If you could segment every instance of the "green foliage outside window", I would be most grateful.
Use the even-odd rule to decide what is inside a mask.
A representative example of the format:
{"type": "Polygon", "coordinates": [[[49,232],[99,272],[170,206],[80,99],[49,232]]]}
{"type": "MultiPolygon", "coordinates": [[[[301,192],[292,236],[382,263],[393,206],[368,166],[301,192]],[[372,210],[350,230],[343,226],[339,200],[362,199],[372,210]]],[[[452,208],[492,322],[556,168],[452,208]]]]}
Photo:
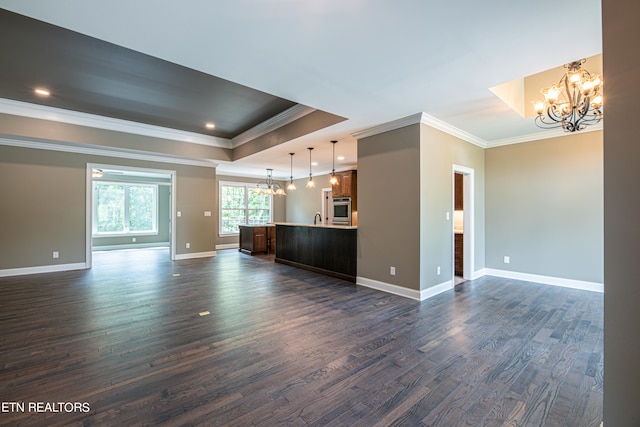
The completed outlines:
{"type": "Polygon", "coordinates": [[[271,221],[271,196],[263,194],[257,194],[252,191],[252,184],[238,184],[236,185],[221,185],[220,190],[220,234],[231,234],[238,233],[238,225],[247,224],[263,224],[271,221]]]}
{"type": "Polygon", "coordinates": [[[157,231],[157,185],[142,185],[123,183],[94,182],[94,233],[99,234],[110,234],[149,233],[157,231]]]}

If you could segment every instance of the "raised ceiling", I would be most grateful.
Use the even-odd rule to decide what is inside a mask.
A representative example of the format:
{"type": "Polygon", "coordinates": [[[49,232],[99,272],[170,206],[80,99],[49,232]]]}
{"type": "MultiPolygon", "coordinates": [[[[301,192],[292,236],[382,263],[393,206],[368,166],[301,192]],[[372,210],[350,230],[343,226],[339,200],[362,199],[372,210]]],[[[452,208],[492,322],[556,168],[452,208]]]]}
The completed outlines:
{"type": "MultiPolygon", "coordinates": [[[[219,2],[196,0],[158,4],[152,0],[93,2],[78,0],[0,0],[1,7],[166,61],[285,100],[331,113],[348,119],[310,132],[236,161],[220,164],[219,172],[253,171],[257,174],[266,167],[273,167],[275,176],[288,176],[289,152],[295,152],[294,175],[303,176],[307,173],[306,146],[315,146],[314,157],[320,164],[314,171],[323,172],[331,169],[331,139],[340,140],[336,150],[347,159],[336,168],[344,168],[356,161],[354,132],[422,112],[465,132],[486,145],[542,133],[530,119],[521,117],[494,95],[488,88],[601,52],[601,0],[539,1],[535,3],[504,0],[440,2],[409,0],[400,2],[327,0],[320,2],[296,0],[278,0],[219,2]],[[580,32],[578,37],[569,36],[574,29],[580,32]],[[571,43],[559,43],[564,36],[571,43]]],[[[139,70],[127,67],[124,71],[140,78],[139,70]]],[[[216,120],[198,116],[197,121],[216,120]]],[[[189,100],[196,95],[183,93],[189,100]]]]}

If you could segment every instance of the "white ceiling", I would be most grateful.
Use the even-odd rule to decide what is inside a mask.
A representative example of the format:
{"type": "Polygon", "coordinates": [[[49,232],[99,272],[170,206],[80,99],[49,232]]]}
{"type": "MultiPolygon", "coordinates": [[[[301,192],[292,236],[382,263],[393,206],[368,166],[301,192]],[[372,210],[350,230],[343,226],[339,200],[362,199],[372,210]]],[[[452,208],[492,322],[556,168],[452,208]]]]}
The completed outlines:
{"type": "Polygon", "coordinates": [[[344,163],[338,162],[336,169],[345,169],[357,163],[354,133],[384,123],[423,112],[490,143],[543,131],[529,119],[524,119],[500,101],[488,88],[601,52],[601,0],[487,0],[430,1],[426,0],[187,0],[183,1],[131,0],[90,1],[84,0],[0,0],[0,7],[142,52],[269,93],[348,118],[346,121],[233,163],[219,165],[219,173],[259,174],[267,167],[274,169],[274,177],[289,177],[289,152],[294,152],[295,178],[308,175],[308,146],[314,146],[313,156],[319,163],[313,173],[331,171],[331,139],[337,139],[336,153],[346,157],[344,163]]]}

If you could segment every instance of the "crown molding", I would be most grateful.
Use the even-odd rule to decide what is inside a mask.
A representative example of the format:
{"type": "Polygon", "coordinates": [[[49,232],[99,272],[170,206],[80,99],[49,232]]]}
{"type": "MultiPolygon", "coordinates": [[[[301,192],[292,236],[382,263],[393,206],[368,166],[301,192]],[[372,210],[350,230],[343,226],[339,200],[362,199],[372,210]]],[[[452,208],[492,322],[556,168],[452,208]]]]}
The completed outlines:
{"type": "Polygon", "coordinates": [[[0,145],[26,148],[37,149],[100,156],[164,163],[215,168],[219,165],[213,162],[201,159],[185,158],[173,156],[157,154],[151,154],[122,149],[120,148],[116,149],[108,147],[92,147],[80,145],[70,145],[34,140],[24,140],[4,138],[0,138],[0,145]]]}
{"type": "Polygon", "coordinates": [[[227,139],[174,129],[113,118],[47,106],[2,98],[0,98],[0,113],[27,117],[89,127],[159,138],[223,148],[231,148],[231,141],[227,139]]]}
{"type": "Polygon", "coordinates": [[[231,147],[235,148],[253,140],[277,129],[303,117],[315,111],[317,109],[300,104],[297,104],[292,107],[240,134],[231,139],[231,147]]]}
{"type": "MultiPolygon", "coordinates": [[[[567,136],[575,135],[578,133],[566,132],[559,128],[552,129],[541,132],[497,140],[491,141],[488,143],[486,148],[492,148],[502,146],[534,141],[567,136]]],[[[603,130],[603,124],[602,122],[596,125],[589,126],[579,132],[582,134],[590,132],[603,130]]]]}
{"type": "Polygon", "coordinates": [[[488,145],[486,141],[423,112],[416,114],[369,128],[352,134],[354,138],[359,139],[398,129],[404,127],[415,124],[423,124],[439,130],[485,149],[488,145]]]}
{"type": "Polygon", "coordinates": [[[380,134],[386,132],[391,131],[415,124],[420,123],[423,113],[418,113],[412,115],[389,122],[378,125],[351,134],[353,138],[360,139],[380,134]]]}
{"type": "Polygon", "coordinates": [[[472,134],[462,130],[443,121],[425,113],[422,113],[421,124],[424,124],[444,132],[458,138],[482,148],[486,148],[488,144],[486,140],[479,138],[472,134]]]}
{"type": "MultiPolygon", "coordinates": [[[[379,134],[415,124],[424,124],[439,130],[485,149],[514,144],[567,136],[575,135],[576,133],[565,132],[560,128],[548,130],[541,132],[497,140],[489,141],[484,140],[425,113],[419,113],[359,131],[352,134],[354,138],[359,139],[379,134]]],[[[584,133],[603,130],[603,121],[598,124],[587,127],[579,133],[584,133]]]]}

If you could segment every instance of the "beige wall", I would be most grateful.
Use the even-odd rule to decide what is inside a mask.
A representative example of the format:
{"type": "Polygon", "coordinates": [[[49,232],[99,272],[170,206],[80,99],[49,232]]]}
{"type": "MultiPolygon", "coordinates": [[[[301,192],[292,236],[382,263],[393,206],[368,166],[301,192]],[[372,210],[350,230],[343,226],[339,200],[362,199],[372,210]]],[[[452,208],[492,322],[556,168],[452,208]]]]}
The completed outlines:
{"type": "Polygon", "coordinates": [[[177,255],[215,251],[214,217],[204,217],[204,211],[215,211],[217,207],[215,169],[211,168],[141,161],[99,156],[5,146],[0,146],[0,201],[0,218],[0,270],[66,264],[86,263],[86,163],[95,163],[176,171],[177,201],[176,209],[182,212],[182,216],[176,222],[177,255]],[[59,251],[59,259],[52,259],[52,251],[59,251]],[[190,250],[184,247],[188,241],[191,245],[190,250]]]}
{"type": "Polygon", "coordinates": [[[312,224],[316,212],[322,212],[322,189],[332,187],[329,183],[329,175],[324,174],[312,177],[317,187],[310,189],[305,187],[309,177],[293,180],[297,190],[287,191],[286,220],[288,222],[307,224],[312,224]]]}
{"type": "Polygon", "coordinates": [[[358,233],[357,276],[414,290],[420,290],[420,125],[416,124],[358,140],[358,233]],[[396,267],[396,276],[390,275],[390,266],[396,267]]]}
{"type": "Polygon", "coordinates": [[[425,125],[417,124],[358,140],[358,200],[359,208],[358,241],[358,276],[369,279],[418,291],[422,291],[451,280],[453,275],[453,164],[474,170],[475,182],[475,268],[480,269],[484,267],[484,154],[483,149],[425,125]],[[396,276],[390,274],[390,266],[396,267],[396,276]],[[441,274],[436,273],[439,265],[441,274]]]}
{"type": "Polygon", "coordinates": [[[596,131],[493,148],[486,150],[486,224],[487,230],[486,253],[486,267],[490,268],[598,283],[603,283],[603,188],[602,131],[596,131]],[[503,263],[503,256],[510,256],[510,264],[503,263]]]}
{"type": "Polygon", "coordinates": [[[603,0],[603,44],[605,107],[604,150],[604,282],[605,286],[604,377],[604,426],[640,426],[640,335],[637,328],[640,323],[640,289],[637,278],[640,261],[640,227],[638,223],[640,208],[640,168],[638,164],[640,157],[640,142],[638,136],[637,120],[640,115],[640,87],[635,83],[640,73],[640,53],[635,42],[640,39],[640,27],[636,19],[640,14],[640,2],[603,0]]]}
{"type": "Polygon", "coordinates": [[[3,135],[9,135],[16,140],[36,141],[44,143],[51,142],[74,145],[79,144],[108,149],[123,149],[130,151],[159,154],[165,156],[175,156],[181,158],[203,158],[215,160],[231,160],[232,150],[197,144],[101,129],[11,115],[0,113],[0,127],[3,135]]]}
{"type": "MultiPolygon", "coordinates": [[[[420,256],[421,274],[421,289],[423,290],[453,279],[453,166],[457,165],[473,170],[474,182],[474,228],[473,232],[474,252],[474,272],[483,268],[485,263],[485,193],[485,164],[484,149],[426,125],[421,125],[420,142],[420,206],[421,212],[420,224],[421,252],[420,256]],[[436,273],[440,265],[440,275],[436,273]],[[446,220],[448,211],[450,220],[446,220]]],[[[470,207],[470,200],[465,200],[465,207],[470,207]]]]}

